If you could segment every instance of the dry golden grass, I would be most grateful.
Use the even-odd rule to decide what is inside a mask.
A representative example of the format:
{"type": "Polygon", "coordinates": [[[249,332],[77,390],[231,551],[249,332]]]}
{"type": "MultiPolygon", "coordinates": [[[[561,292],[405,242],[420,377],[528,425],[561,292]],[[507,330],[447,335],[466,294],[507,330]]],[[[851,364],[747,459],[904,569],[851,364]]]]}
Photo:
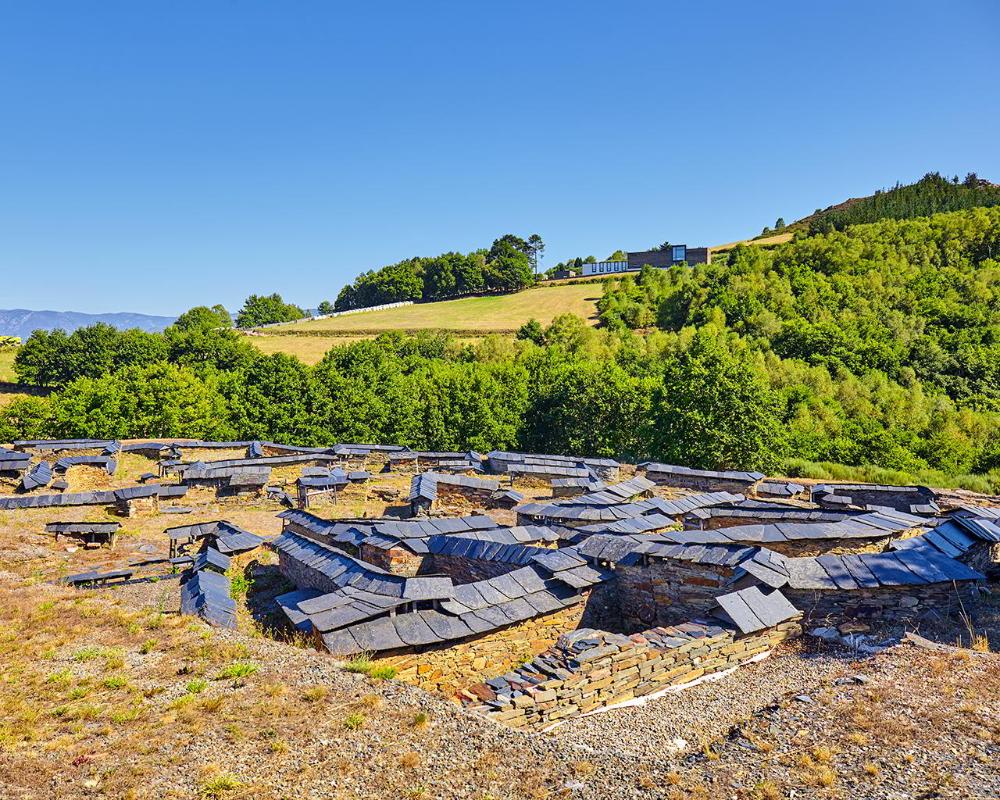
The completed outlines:
{"type": "Polygon", "coordinates": [[[478,334],[513,331],[533,317],[545,325],[561,313],[574,313],[596,325],[596,302],[602,294],[601,284],[566,284],[532,288],[515,294],[466,298],[349,315],[294,324],[271,330],[339,335],[377,332],[384,330],[430,330],[439,329],[468,332],[478,334]]]}

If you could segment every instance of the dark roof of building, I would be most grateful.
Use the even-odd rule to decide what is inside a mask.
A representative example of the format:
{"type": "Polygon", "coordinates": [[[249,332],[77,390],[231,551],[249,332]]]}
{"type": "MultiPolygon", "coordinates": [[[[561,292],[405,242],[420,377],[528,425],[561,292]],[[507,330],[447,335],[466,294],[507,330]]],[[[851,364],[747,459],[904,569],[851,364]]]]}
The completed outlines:
{"type": "Polygon", "coordinates": [[[412,502],[422,500],[432,502],[436,500],[439,485],[446,485],[474,490],[492,492],[499,490],[499,482],[494,479],[479,478],[462,475],[447,475],[434,472],[425,472],[412,476],[408,500],[412,502]]]}
{"type": "Polygon", "coordinates": [[[655,488],[656,484],[640,476],[636,476],[626,481],[604,486],[600,489],[592,492],[556,501],[560,505],[590,505],[594,506],[609,505],[618,505],[637,496],[644,494],[655,488]]]}
{"type": "Polygon", "coordinates": [[[229,570],[231,563],[230,557],[222,553],[214,547],[205,547],[193,560],[193,566],[195,570],[199,570],[207,568],[212,568],[224,573],[229,570]]]}
{"type": "Polygon", "coordinates": [[[657,497],[629,503],[589,505],[583,504],[580,498],[568,498],[563,501],[543,503],[528,503],[516,508],[518,514],[534,518],[573,521],[584,521],[590,523],[611,523],[621,520],[642,517],[652,514],[659,514],[665,517],[678,516],[701,506],[735,502],[744,496],[725,492],[713,492],[692,495],[674,500],[667,500],[657,497]]]}
{"type": "Polygon", "coordinates": [[[686,514],[685,518],[692,520],[709,520],[718,517],[743,518],[750,522],[762,522],[783,520],[805,522],[835,522],[865,513],[861,511],[824,509],[789,505],[775,502],[765,502],[754,500],[744,500],[737,503],[705,507],[694,509],[686,514]]]}
{"type": "MultiPolygon", "coordinates": [[[[276,549],[320,572],[338,587],[333,593],[282,596],[280,603],[293,624],[301,626],[315,619],[327,649],[338,655],[428,645],[483,633],[581,602],[580,591],[608,578],[610,573],[595,569],[574,553],[537,548],[467,540],[465,546],[488,548],[520,547],[528,553],[528,563],[510,572],[482,581],[455,586],[448,577],[408,578],[384,572],[309,539],[286,531],[274,542],[276,549]],[[412,603],[425,600],[439,601],[434,609],[414,609],[412,603]],[[414,582],[431,582],[414,591],[414,582]]],[[[446,541],[454,537],[432,537],[433,546],[452,546],[446,541]]]]}
{"type": "Polygon", "coordinates": [[[881,538],[926,525],[926,520],[900,512],[888,510],[846,518],[835,522],[784,522],[742,525],[706,530],[687,530],[665,533],[657,537],[661,540],[681,544],[716,544],[739,543],[767,544],[794,541],[881,538]]]}
{"type": "Polygon", "coordinates": [[[895,551],[922,551],[927,549],[939,552],[951,558],[958,558],[979,542],[986,542],[991,544],[1000,543],[1000,521],[983,518],[955,517],[918,536],[893,541],[889,547],[895,551]]]}
{"type": "Polygon", "coordinates": [[[765,592],[755,585],[741,590],[716,597],[714,602],[713,615],[736,626],[745,635],[769,628],[800,616],[801,612],[797,609],[777,590],[765,592]]]}
{"type": "Polygon", "coordinates": [[[6,449],[0,447],[0,471],[11,472],[13,471],[20,472],[27,470],[30,465],[31,458],[30,454],[6,449]]]}
{"type": "Polygon", "coordinates": [[[735,571],[730,581],[740,580],[745,574],[774,588],[826,590],[835,589],[851,590],[967,580],[983,580],[984,576],[953,558],[927,550],[887,553],[789,558],[764,548],[732,545],[671,544],[654,541],[643,541],[622,562],[627,563],[641,557],[675,559],[730,568],[735,571]]]}
{"type": "Polygon", "coordinates": [[[20,450],[31,449],[47,451],[90,449],[103,449],[112,444],[114,440],[102,439],[53,439],[49,440],[17,440],[13,442],[14,448],[20,450]]]}
{"type": "Polygon", "coordinates": [[[951,512],[951,516],[970,517],[995,520],[1000,518],[1000,507],[980,506],[969,504],[960,504],[951,512]]]}
{"type": "Polygon", "coordinates": [[[533,464],[546,466],[563,465],[579,465],[604,468],[616,468],[620,466],[617,461],[607,458],[596,458],[569,456],[550,454],[536,454],[505,451],[492,451],[486,455],[491,467],[494,471],[506,471],[502,467],[507,464],[533,464]]]}
{"type": "Polygon", "coordinates": [[[181,613],[199,616],[207,622],[218,627],[236,629],[236,603],[230,593],[230,579],[225,575],[209,569],[192,569],[185,573],[180,587],[181,613]]]}
{"type": "Polygon", "coordinates": [[[758,484],[755,491],[760,495],[764,495],[778,497],[793,497],[804,492],[806,488],[804,485],[792,482],[784,482],[765,480],[758,484]]]}
{"type": "Polygon", "coordinates": [[[164,531],[171,540],[190,539],[196,540],[200,538],[209,537],[215,537],[214,547],[220,552],[227,555],[240,553],[255,549],[265,542],[264,538],[237,526],[225,520],[217,520],[172,527],[164,531]]]}
{"type": "Polygon", "coordinates": [[[384,596],[410,600],[426,600],[447,598],[453,596],[453,586],[450,578],[433,576],[409,577],[392,574],[306,537],[286,530],[270,543],[277,551],[297,560],[318,571],[339,588],[350,586],[384,596]]]}
{"type": "Polygon", "coordinates": [[[93,533],[110,534],[116,532],[122,527],[120,523],[116,522],[105,523],[95,522],[53,522],[45,525],[45,531],[53,533],[93,533]]]}
{"type": "Polygon", "coordinates": [[[758,472],[733,470],[727,471],[703,470],[686,467],[655,462],[644,462],[639,464],[637,468],[645,471],[647,476],[651,473],[659,475],[667,475],[688,476],[709,479],[717,479],[743,481],[749,483],[755,483],[765,478],[764,474],[758,472]]]}
{"type": "MultiPolygon", "coordinates": [[[[52,468],[48,461],[41,461],[25,473],[22,478],[21,485],[25,491],[30,491],[34,489],[46,486],[52,481],[52,468]]],[[[0,469],[3,468],[2,462],[0,462],[0,469]]]]}

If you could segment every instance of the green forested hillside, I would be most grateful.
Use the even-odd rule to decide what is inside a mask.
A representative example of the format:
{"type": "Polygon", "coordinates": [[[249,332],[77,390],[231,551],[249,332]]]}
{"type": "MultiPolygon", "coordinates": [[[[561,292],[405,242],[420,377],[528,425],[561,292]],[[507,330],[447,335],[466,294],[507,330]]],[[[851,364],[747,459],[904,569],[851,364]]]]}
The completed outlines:
{"type": "Polygon", "coordinates": [[[794,241],[775,248],[737,247],[723,263],[665,271],[651,270],[608,283],[599,304],[604,330],[570,314],[524,325],[516,338],[489,335],[470,345],[433,330],[415,337],[395,333],[332,348],[314,368],[284,354],[263,355],[232,330],[220,329],[214,314],[189,312],[163,334],[138,334],[101,327],[64,334],[36,334],[20,348],[15,366],[21,381],[56,386],[52,396],[21,399],[0,410],[0,440],[44,436],[256,438],[307,444],[359,441],[392,442],[434,450],[512,448],[540,452],[609,455],[632,461],[650,458],[701,467],[752,468],[809,475],[919,481],[1000,491],[1000,207],[866,225],[794,241]]]}
{"type": "Polygon", "coordinates": [[[852,200],[817,212],[785,228],[792,232],[805,231],[813,234],[845,229],[849,225],[872,223],[884,219],[908,219],[959,210],[1000,205],[1000,187],[971,173],[961,183],[956,175],[951,181],[937,173],[928,173],[920,181],[906,185],[898,184],[889,190],[880,190],[869,196],[852,200]]]}

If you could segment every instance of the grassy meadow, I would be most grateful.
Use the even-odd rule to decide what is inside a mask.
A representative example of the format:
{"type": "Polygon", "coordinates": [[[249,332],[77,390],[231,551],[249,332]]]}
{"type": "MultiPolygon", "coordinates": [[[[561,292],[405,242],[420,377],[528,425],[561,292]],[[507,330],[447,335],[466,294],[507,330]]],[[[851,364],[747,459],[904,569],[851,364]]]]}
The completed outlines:
{"type": "Polygon", "coordinates": [[[584,317],[591,325],[597,325],[596,304],[602,293],[601,283],[562,283],[537,287],[510,295],[474,297],[367,312],[264,329],[248,337],[249,342],[266,354],[281,352],[295,356],[307,364],[316,364],[330,348],[364,338],[370,338],[388,330],[419,331],[439,329],[450,331],[463,341],[474,341],[488,334],[512,334],[532,317],[547,326],[558,314],[571,313],[584,317]]]}
{"type": "Polygon", "coordinates": [[[535,287],[515,294],[465,298],[355,314],[282,326],[277,331],[329,336],[378,333],[387,330],[418,330],[441,329],[476,334],[513,332],[533,316],[545,326],[561,313],[574,313],[596,325],[596,303],[602,292],[601,284],[587,283],[535,287]]]}

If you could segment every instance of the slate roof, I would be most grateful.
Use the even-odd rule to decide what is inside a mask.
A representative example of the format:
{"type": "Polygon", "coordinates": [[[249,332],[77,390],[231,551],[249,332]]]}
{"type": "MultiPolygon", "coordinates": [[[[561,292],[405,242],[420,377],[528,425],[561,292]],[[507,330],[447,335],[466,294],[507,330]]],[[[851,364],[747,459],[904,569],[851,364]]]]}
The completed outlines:
{"type": "Polygon", "coordinates": [[[741,590],[715,597],[712,615],[736,626],[745,635],[769,628],[800,616],[801,612],[797,609],[777,590],[765,592],[755,585],[741,590]]]}
{"type": "Polygon", "coordinates": [[[45,531],[53,533],[87,533],[110,534],[117,531],[122,527],[121,523],[115,522],[106,523],[92,522],[54,522],[46,524],[45,531]]]}
{"type": "Polygon", "coordinates": [[[587,491],[598,491],[607,487],[605,482],[588,477],[582,478],[552,478],[551,483],[553,489],[566,488],[577,488],[587,491]]]}
{"type": "Polygon", "coordinates": [[[326,463],[336,463],[338,459],[336,455],[325,453],[312,453],[237,459],[224,459],[216,461],[201,461],[177,464],[176,469],[186,478],[190,472],[199,477],[209,477],[211,472],[222,476],[233,474],[238,471],[261,470],[268,467],[291,466],[298,464],[321,462],[326,463]]]}
{"type": "Polygon", "coordinates": [[[955,516],[964,516],[995,520],[1000,519],[1000,507],[993,507],[977,506],[969,504],[962,504],[957,507],[953,514],[955,516]]]}
{"type": "Polygon", "coordinates": [[[762,547],[747,547],[735,545],[670,544],[653,540],[640,542],[622,563],[630,563],[641,557],[668,558],[726,567],[735,570],[730,582],[737,582],[746,575],[773,588],[819,590],[875,588],[970,580],[983,580],[984,576],[958,561],[943,554],[924,550],[887,553],[789,558],[762,547]]]}
{"type": "Polygon", "coordinates": [[[0,510],[13,510],[29,508],[38,508],[62,506],[95,505],[107,505],[115,502],[115,491],[91,491],[90,492],[57,494],[53,495],[25,495],[0,497],[0,510]]]}
{"type": "Polygon", "coordinates": [[[214,547],[221,553],[227,555],[236,554],[257,548],[265,542],[264,538],[241,528],[225,520],[217,520],[167,528],[165,532],[171,540],[190,539],[197,539],[207,537],[214,537],[214,547]]]}
{"type": "Polygon", "coordinates": [[[527,546],[519,543],[501,543],[454,536],[432,536],[426,541],[430,554],[487,561],[524,566],[532,563],[535,555],[542,552],[547,552],[547,548],[527,546]]]}
{"type": "Polygon", "coordinates": [[[199,616],[212,626],[236,629],[236,602],[230,595],[230,579],[225,575],[210,569],[192,569],[185,573],[180,587],[181,613],[199,616]]]}
{"type": "Polygon", "coordinates": [[[492,451],[486,455],[491,472],[508,472],[510,465],[570,466],[579,465],[583,467],[610,468],[617,468],[621,465],[616,461],[608,458],[593,458],[547,454],[535,454],[504,451],[492,451]]]}
{"type": "Polygon", "coordinates": [[[614,563],[620,561],[633,551],[642,540],[636,537],[606,534],[596,534],[588,537],[581,543],[576,546],[579,553],[587,559],[595,561],[604,561],[614,563]]]}
{"type": "Polygon", "coordinates": [[[757,485],[756,490],[757,494],[778,497],[793,497],[805,492],[806,487],[801,484],[790,482],[763,481],[757,485]]]}
{"type": "Polygon", "coordinates": [[[23,450],[30,449],[55,452],[64,450],[97,449],[103,449],[112,444],[114,440],[104,439],[52,439],[50,440],[17,440],[12,443],[17,450],[23,450]]]}
{"type": "Polygon", "coordinates": [[[410,490],[408,500],[412,502],[423,500],[433,503],[437,498],[438,486],[442,484],[479,491],[494,492],[499,489],[499,483],[494,479],[476,478],[463,475],[446,475],[433,472],[425,472],[416,475],[411,479],[410,490]]]}
{"type": "Polygon", "coordinates": [[[209,568],[225,573],[229,570],[231,563],[230,557],[222,553],[214,547],[205,547],[193,560],[193,566],[195,570],[199,570],[209,568]]]}
{"type": "Polygon", "coordinates": [[[1000,543],[1000,518],[996,519],[955,517],[918,536],[893,541],[889,548],[894,551],[935,551],[955,559],[964,554],[980,541],[992,544],[1000,543]]]}
{"type": "Polygon", "coordinates": [[[789,574],[788,587],[795,589],[857,589],[929,584],[954,581],[983,580],[984,576],[953,558],[928,550],[890,552],[888,553],[832,556],[822,556],[814,558],[792,558],[784,561],[789,574]]]}
{"type": "Polygon", "coordinates": [[[629,503],[588,505],[583,502],[586,496],[545,503],[529,503],[515,508],[517,514],[532,518],[570,521],[583,521],[588,523],[611,522],[657,514],[667,517],[679,516],[697,507],[737,501],[744,496],[727,492],[713,492],[693,495],[673,500],[656,497],[629,503]]]}
{"type": "Polygon", "coordinates": [[[339,588],[351,586],[380,595],[409,601],[443,599],[453,596],[453,586],[450,578],[434,576],[407,577],[390,573],[301,535],[287,530],[271,541],[271,546],[280,553],[292,558],[317,571],[339,588]]]}
{"type": "MultiPolygon", "coordinates": [[[[21,487],[26,491],[30,491],[34,489],[46,486],[52,481],[52,468],[48,461],[41,461],[23,475],[21,482],[21,487]]],[[[3,470],[3,465],[0,461],[0,470],[3,470]]]]}
{"type": "Polygon", "coordinates": [[[505,466],[503,472],[513,475],[534,475],[542,477],[548,477],[553,476],[592,479],[594,474],[591,470],[585,467],[576,467],[560,464],[547,465],[539,464],[513,463],[505,466]]]}
{"type": "Polygon", "coordinates": [[[487,580],[454,586],[448,577],[407,577],[389,574],[305,537],[286,531],[273,542],[277,550],[324,574],[337,588],[331,593],[282,596],[280,604],[291,621],[300,627],[314,620],[328,650],[339,655],[421,646],[470,637],[581,602],[580,590],[607,579],[611,573],[593,568],[573,552],[551,550],[438,536],[429,540],[432,547],[452,547],[451,541],[463,542],[458,547],[520,548],[527,554],[526,565],[487,580]],[[435,608],[417,609],[411,603],[426,600],[438,600],[435,608]]]}
{"type": "Polygon", "coordinates": [[[500,527],[482,530],[465,532],[458,535],[465,539],[472,539],[503,544],[530,544],[536,542],[555,542],[559,540],[558,534],[546,526],[533,526],[500,527]]]}
{"type": "Polygon", "coordinates": [[[836,522],[865,513],[861,511],[812,508],[749,500],[745,500],[734,504],[723,504],[695,509],[684,515],[687,520],[702,521],[720,517],[743,518],[750,522],[778,521],[782,520],[804,522],[836,522]]]}
{"type": "Polygon", "coordinates": [[[0,472],[22,472],[26,470],[30,467],[31,456],[29,454],[7,449],[0,447],[0,472]]]}
{"type": "Polygon", "coordinates": [[[742,525],[706,530],[686,530],[661,534],[658,539],[680,544],[712,544],[745,543],[764,544],[808,540],[824,540],[881,538],[926,525],[925,519],[894,511],[889,510],[851,517],[834,522],[784,522],[742,525]]]}
{"type": "Polygon", "coordinates": [[[650,474],[659,475],[691,476],[699,478],[743,481],[749,484],[758,482],[766,477],[763,473],[749,471],[719,471],[694,469],[682,466],[653,462],[643,462],[636,467],[645,471],[647,478],[650,474]]]}
{"type": "Polygon", "coordinates": [[[616,505],[654,489],[656,484],[640,476],[636,476],[626,481],[606,486],[599,490],[584,494],[556,501],[560,505],[616,505]]]}

